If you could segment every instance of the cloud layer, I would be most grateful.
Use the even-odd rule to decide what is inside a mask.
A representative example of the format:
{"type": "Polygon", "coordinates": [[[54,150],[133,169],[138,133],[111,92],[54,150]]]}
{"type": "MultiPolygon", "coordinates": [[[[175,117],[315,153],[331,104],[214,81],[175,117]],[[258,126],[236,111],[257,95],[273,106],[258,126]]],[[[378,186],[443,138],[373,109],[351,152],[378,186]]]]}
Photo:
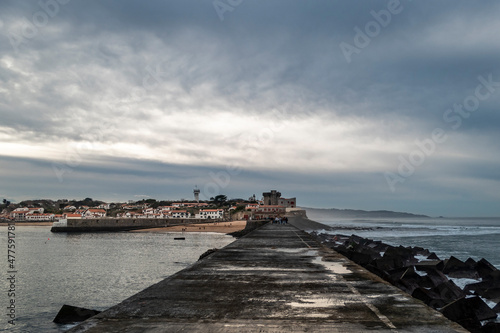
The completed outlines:
{"type": "Polygon", "coordinates": [[[273,187],[297,197],[304,205],[345,208],[390,209],[440,215],[500,215],[498,207],[499,163],[500,43],[496,37],[500,5],[493,1],[477,3],[444,1],[434,5],[410,1],[372,1],[368,3],[281,1],[256,1],[226,2],[225,12],[211,1],[151,1],[144,5],[136,1],[112,1],[45,0],[21,2],[5,1],[0,4],[0,132],[1,195],[9,198],[93,196],[109,200],[124,200],[140,194],[173,198],[197,184],[209,194],[219,192],[243,198],[273,187]],[[446,139],[429,145],[437,128],[446,139]],[[216,178],[226,172],[229,182],[216,178]],[[345,44],[355,51],[346,56],[345,44]],[[420,148],[427,141],[429,150],[420,148]],[[403,170],[406,162],[412,170],[403,170]],[[43,182],[33,182],[37,175],[43,182]]]}

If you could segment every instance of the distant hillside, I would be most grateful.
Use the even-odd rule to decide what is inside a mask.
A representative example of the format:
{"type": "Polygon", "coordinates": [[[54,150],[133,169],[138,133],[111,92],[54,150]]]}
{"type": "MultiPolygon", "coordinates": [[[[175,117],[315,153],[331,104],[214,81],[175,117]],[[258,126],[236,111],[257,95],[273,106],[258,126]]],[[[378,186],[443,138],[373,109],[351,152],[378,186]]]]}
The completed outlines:
{"type": "Polygon", "coordinates": [[[301,207],[306,210],[307,214],[311,213],[318,214],[323,214],[334,217],[349,218],[429,218],[429,216],[423,215],[414,214],[403,212],[397,212],[385,210],[369,211],[362,210],[342,209],[337,209],[333,208],[329,209],[324,209],[301,207]]]}

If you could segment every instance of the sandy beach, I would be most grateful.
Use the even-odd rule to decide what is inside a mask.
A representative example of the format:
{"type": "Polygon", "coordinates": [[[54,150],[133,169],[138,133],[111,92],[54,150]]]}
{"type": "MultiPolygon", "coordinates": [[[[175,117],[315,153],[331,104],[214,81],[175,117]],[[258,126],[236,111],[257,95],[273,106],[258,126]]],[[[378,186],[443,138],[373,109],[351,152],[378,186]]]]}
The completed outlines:
{"type": "Polygon", "coordinates": [[[130,231],[133,232],[152,232],[157,233],[180,232],[208,232],[229,233],[242,230],[246,227],[246,221],[232,221],[230,222],[221,222],[207,223],[197,224],[178,226],[165,227],[159,228],[152,228],[130,231]]]}

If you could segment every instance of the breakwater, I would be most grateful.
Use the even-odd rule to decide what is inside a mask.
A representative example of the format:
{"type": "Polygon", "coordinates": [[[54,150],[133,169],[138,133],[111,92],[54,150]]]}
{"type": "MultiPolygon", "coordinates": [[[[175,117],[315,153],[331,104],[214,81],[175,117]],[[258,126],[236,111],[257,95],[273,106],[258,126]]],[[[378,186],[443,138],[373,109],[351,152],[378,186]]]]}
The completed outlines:
{"type": "Polygon", "coordinates": [[[188,218],[150,219],[113,218],[99,218],[95,219],[70,219],[54,223],[51,229],[52,232],[102,232],[125,231],[152,228],[205,223],[210,223],[217,222],[217,220],[198,219],[188,218]]]}
{"type": "Polygon", "coordinates": [[[464,262],[452,256],[442,260],[435,253],[421,247],[398,247],[354,235],[328,234],[312,232],[316,237],[324,244],[364,267],[370,271],[442,313],[448,318],[458,323],[472,332],[497,332],[500,328],[500,324],[494,322],[500,312],[500,271],[484,258],[477,261],[470,258],[464,262]]]}
{"type": "Polygon", "coordinates": [[[89,319],[69,331],[73,333],[90,332],[209,332],[356,332],[377,331],[385,332],[466,332],[463,328],[447,319],[438,312],[418,301],[332,250],[320,244],[315,238],[293,226],[268,223],[225,247],[207,256],[202,260],[89,319]]]}

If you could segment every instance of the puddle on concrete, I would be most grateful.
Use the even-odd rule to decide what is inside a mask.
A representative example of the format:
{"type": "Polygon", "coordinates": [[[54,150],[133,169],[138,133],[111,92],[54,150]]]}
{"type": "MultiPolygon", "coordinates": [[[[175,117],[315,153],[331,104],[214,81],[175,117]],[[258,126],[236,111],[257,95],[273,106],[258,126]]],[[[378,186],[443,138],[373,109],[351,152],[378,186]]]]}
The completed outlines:
{"type": "Polygon", "coordinates": [[[331,316],[331,314],[312,313],[310,314],[305,314],[304,317],[311,318],[327,318],[331,316]]]}
{"type": "Polygon", "coordinates": [[[286,268],[268,267],[246,266],[222,266],[217,268],[217,270],[224,271],[262,271],[283,272],[288,272],[293,271],[301,272],[305,271],[302,269],[286,268]]]}
{"type": "Polygon", "coordinates": [[[337,307],[346,305],[344,301],[336,298],[316,297],[301,298],[301,302],[292,302],[287,304],[291,306],[298,308],[318,308],[337,307]]]}
{"type": "Polygon", "coordinates": [[[304,249],[298,248],[270,248],[273,250],[280,251],[278,252],[291,253],[300,253],[304,251],[304,249]]]}
{"type": "Polygon", "coordinates": [[[353,272],[352,271],[345,267],[342,262],[323,261],[321,257],[316,257],[313,261],[313,263],[318,264],[323,266],[328,270],[335,274],[350,274],[353,272]]]}
{"type": "Polygon", "coordinates": [[[273,249],[274,250],[287,253],[293,253],[302,254],[303,256],[314,257],[312,261],[313,263],[318,264],[324,266],[328,270],[335,274],[349,274],[353,272],[345,267],[344,268],[343,262],[339,262],[323,261],[317,250],[303,249],[278,248],[277,248],[273,249]]]}
{"type": "Polygon", "coordinates": [[[318,251],[316,250],[307,250],[304,254],[304,255],[309,256],[318,256],[318,251]]]}
{"type": "Polygon", "coordinates": [[[301,254],[305,256],[315,256],[319,253],[315,250],[313,250],[301,248],[272,248],[272,250],[279,251],[279,252],[288,253],[301,254]]]}
{"type": "Polygon", "coordinates": [[[369,294],[365,295],[365,297],[370,298],[378,298],[383,297],[387,298],[390,297],[398,301],[408,301],[408,298],[404,297],[403,295],[394,293],[395,294],[389,294],[382,293],[384,294],[369,294]]]}

